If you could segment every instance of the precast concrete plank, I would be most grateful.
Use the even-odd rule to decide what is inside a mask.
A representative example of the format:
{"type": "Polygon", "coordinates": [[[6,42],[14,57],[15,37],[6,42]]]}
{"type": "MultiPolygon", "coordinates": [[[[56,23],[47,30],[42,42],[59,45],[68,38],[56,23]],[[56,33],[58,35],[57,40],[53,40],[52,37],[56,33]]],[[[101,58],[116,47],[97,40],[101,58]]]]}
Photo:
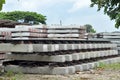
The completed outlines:
{"type": "Polygon", "coordinates": [[[120,36],[103,36],[103,38],[114,39],[120,39],[120,36]]]}
{"type": "Polygon", "coordinates": [[[120,33],[103,33],[104,36],[120,36],[120,33]]]}
{"type": "Polygon", "coordinates": [[[20,60],[34,61],[40,61],[53,62],[65,62],[66,60],[65,56],[64,55],[50,56],[44,56],[32,54],[23,54],[25,55],[21,54],[7,54],[7,59],[20,60]]]}

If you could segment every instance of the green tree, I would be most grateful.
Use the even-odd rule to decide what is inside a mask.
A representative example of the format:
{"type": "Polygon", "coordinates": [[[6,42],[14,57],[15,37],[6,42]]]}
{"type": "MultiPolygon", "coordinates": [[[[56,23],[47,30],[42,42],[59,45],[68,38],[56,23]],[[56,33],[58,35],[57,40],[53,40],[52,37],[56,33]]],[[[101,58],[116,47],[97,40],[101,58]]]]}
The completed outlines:
{"type": "Polygon", "coordinates": [[[2,10],[2,7],[4,3],[5,5],[5,0],[0,0],[0,10],[2,10]]]}
{"type": "Polygon", "coordinates": [[[89,33],[96,33],[96,30],[89,24],[84,25],[86,28],[86,32],[89,33]]]}
{"type": "Polygon", "coordinates": [[[111,20],[115,20],[116,24],[115,22],[115,27],[118,28],[119,28],[120,24],[120,0],[91,0],[91,7],[95,6],[96,4],[98,8],[98,12],[99,11],[102,9],[105,11],[103,12],[109,16],[111,20]]]}
{"type": "Polygon", "coordinates": [[[45,20],[46,22],[46,16],[44,16],[35,12],[23,11],[14,11],[12,12],[1,12],[0,15],[0,19],[3,19],[16,21],[23,20],[23,23],[27,23],[32,22],[34,24],[40,24],[38,23],[46,24],[45,20]]]}

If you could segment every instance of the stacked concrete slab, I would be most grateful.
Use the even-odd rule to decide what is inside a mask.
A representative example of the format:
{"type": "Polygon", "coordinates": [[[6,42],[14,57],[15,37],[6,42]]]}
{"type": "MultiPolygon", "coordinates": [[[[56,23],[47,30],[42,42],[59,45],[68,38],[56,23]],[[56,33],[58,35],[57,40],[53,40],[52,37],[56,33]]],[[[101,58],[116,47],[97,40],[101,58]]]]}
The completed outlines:
{"type": "Polygon", "coordinates": [[[32,73],[47,74],[72,74],[78,71],[88,70],[95,67],[99,66],[99,63],[102,62],[109,64],[110,63],[120,61],[120,59],[118,56],[118,52],[115,50],[113,49],[117,46],[114,44],[112,44],[108,41],[101,41],[89,40],[71,39],[51,39],[47,38],[49,39],[31,39],[27,40],[25,39],[19,40],[21,39],[15,40],[5,40],[7,41],[0,40],[4,42],[1,44],[0,45],[0,51],[6,51],[7,53],[7,57],[6,58],[10,60],[3,63],[3,64],[5,67],[5,71],[7,71],[11,70],[14,72],[32,73]],[[17,42],[19,43],[16,43],[17,42]]]}
{"type": "MultiPolygon", "coordinates": [[[[56,26],[58,25],[51,26],[39,25],[35,25],[33,26],[16,26],[16,30],[17,29],[23,28],[22,29],[26,27],[27,28],[33,28],[37,29],[37,31],[36,29],[37,33],[42,33],[40,34],[45,35],[49,38],[82,38],[80,39],[84,38],[83,39],[87,37],[85,35],[86,31],[85,27],[81,26],[56,26]]],[[[24,35],[23,37],[25,37],[24,35]]]]}
{"type": "Polygon", "coordinates": [[[108,40],[112,42],[113,43],[117,44],[117,48],[115,49],[117,49],[119,54],[120,54],[120,32],[103,32],[105,33],[100,33],[96,34],[95,38],[100,39],[108,40]]]}
{"type": "Polygon", "coordinates": [[[47,27],[42,25],[37,26],[16,26],[16,28],[8,29],[5,31],[10,31],[11,33],[11,38],[7,39],[0,39],[0,52],[6,53],[6,59],[8,59],[8,61],[5,61],[3,64],[5,68],[5,71],[12,71],[16,73],[19,72],[25,73],[53,74],[73,74],[78,71],[88,70],[93,68],[98,67],[101,62],[108,64],[120,61],[120,58],[116,49],[117,45],[107,40],[86,40],[82,38],[85,38],[85,30],[84,28],[79,26],[69,27],[61,27],[51,26],[47,27]]]}

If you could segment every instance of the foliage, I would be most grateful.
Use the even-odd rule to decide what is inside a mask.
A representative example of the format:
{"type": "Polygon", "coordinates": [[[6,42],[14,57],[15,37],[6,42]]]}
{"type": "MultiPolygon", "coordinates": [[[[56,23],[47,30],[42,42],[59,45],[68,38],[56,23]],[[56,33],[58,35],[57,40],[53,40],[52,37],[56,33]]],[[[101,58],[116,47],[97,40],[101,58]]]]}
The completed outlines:
{"type": "Polygon", "coordinates": [[[10,20],[17,21],[21,20],[19,21],[23,21],[23,23],[28,23],[33,22],[33,24],[40,24],[38,23],[46,24],[45,20],[46,22],[46,16],[40,15],[42,14],[37,14],[36,12],[32,12],[26,11],[27,12],[23,11],[14,11],[12,12],[1,12],[0,15],[0,19],[5,19],[10,20]]]}
{"type": "Polygon", "coordinates": [[[91,0],[91,7],[94,7],[92,6],[97,5],[98,9],[98,11],[102,9],[104,9],[104,13],[108,15],[111,19],[111,20],[115,20],[116,22],[115,27],[118,28],[119,28],[120,24],[120,0],[91,0]]]}
{"type": "Polygon", "coordinates": [[[4,3],[5,5],[5,0],[0,0],[0,10],[2,10],[2,7],[4,3]]]}
{"type": "Polygon", "coordinates": [[[86,27],[86,32],[89,33],[96,33],[96,32],[90,24],[83,25],[86,27]]]}

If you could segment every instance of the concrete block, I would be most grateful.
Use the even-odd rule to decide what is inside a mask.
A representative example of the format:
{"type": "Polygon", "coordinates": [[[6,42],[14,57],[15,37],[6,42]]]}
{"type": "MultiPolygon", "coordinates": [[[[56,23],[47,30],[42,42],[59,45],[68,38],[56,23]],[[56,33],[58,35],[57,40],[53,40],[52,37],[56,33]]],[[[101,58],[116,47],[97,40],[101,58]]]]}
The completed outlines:
{"type": "Polygon", "coordinates": [[[68,50],[68,49],[67,45],[69,44],[64,44],[64,50],[68,50]]]}
{"type": "Polygon", "coordinates": [[[78,44],[79,49],[83,49],[82,48],[81,44],[78,44]]]}
{"type": "Polygon", "coordinates": [[[95,51],[96,53],[96,57],[99,57],[100,55],[100,51],[95,51]]]}
{"type": "Polygon", "coordinates": [[[84,49],[88,49],[87,46],[86,42],[84,45],[84,49]]]}
{"type": "Polygon", "coordinates": [[[66,44],[59,44],[59,49],[62,50],[67,50],[66,44]]]}
{"type": "Polygon", "coordinates": [[[59,51],[59,44],[54,44],[54,47],[55,51],[59,51]]]}
{"type": "Polygon", "coordinates": [[[76,72],[83,71],[83,69],[82,65],[78,64],[79,65],[74,65],[75,69],[76,72]]]}
{"type": "Polygon", "coordinates": [[[72,61],[73,60],[72,55],[65,55],[65,61],[72,61]]]}
{"type": "Polygon", "coordinates": [[[91,51],[90,54],[90,58],[94,58],[94,51],[91,51]]]}
{"type": "Polygon", "coordinates": [[[72,48],[72,50],[75,50],[75,44],[71,44],[72,48]]]}
{"type": "Polygon", "coordinates": [[[91,52],[85,52],[84,54],[86,59],[89,59],[90,57],[91,52]]]}
{"type": "Polygon", "coordinates": [[[54,67],[51,72],[53,72],[51,74],[57,75],[55,74],[59,75],[62,75],[69,74],[70,71],[68,70],[71,68],[67,67],[54,67]]]}
{"type": "Polygon", "coordinates": [[[68,50],[72,50],[72,44],[67,44],[67,46],[68,50]]]}
{"type": "Polygon", "coordinates": [[[79,57],[79,53],[75,53],[71,54],[72,56],[72,60],[79,60],[80,58],[79,57]]]}
{"type": "Polygon", "coordinates": [[[34,52],[48,52],[50,50],[51,51],[49,48],[48,50],[48,45],[49,47],[53,47],[49,44],[33,44],[33,48],[34,52]]]}
{"type": "MultiPolygon", "coordinates": [[[[48,51],[53,52],[55,51],[55,47],[54,44],[48,44],[48,51]]],[[[43,50],[44,52],[44,49],[43,50]]]]}
{"type": "Polygon", "coordinates": [[[81,65],[83,69],[84,70],[88,70],[89,68],[87,63],[83,63],[85,64],[81,64],[81,65]]]}
{"type": "Polygon", "coordinates": [[[68,69],[69,74],[74,74],[75,73],[75,69],[74,64],[73,66],[69,66],[68,69]]]}
{"type": "Polygon", "coordinates": [[[85,59],[85,53],[80,53],[79,55],[79,59],[85,59]]]}
{"type": "Polygon", "coordinates": [[[90,42],[88,45],[87,43],[87,48],[90,49],[92,49],[92,44],[90,42]]]}
{"type": "Polygon", "coordinates": [[[92,63],[88,63],[88,69],[93,69],[95,67],[95,63],[93,61],[92,63]]]}
{"type": "Polygon", "coordinates": [[[81,45],[81,49],[85,49],[85,45],[83,43],[79,44],[81,45]]]}
{"type": "Polygon", "coordinates": [[[74,44],[75,49],[79,49],[79,44],[74,44]]]}
{"type": "Polygon", "coordinates": [[[96,58],[97,56],[97,52],[98,54],[97,50],[95,53],[93,50],[93,58],[96,58]]]}
{"type": "Polygon", "coordinates": [[[92,45],[93,50],[95,47],[96,49],[96,46],[94,42],[92,45]]]}

